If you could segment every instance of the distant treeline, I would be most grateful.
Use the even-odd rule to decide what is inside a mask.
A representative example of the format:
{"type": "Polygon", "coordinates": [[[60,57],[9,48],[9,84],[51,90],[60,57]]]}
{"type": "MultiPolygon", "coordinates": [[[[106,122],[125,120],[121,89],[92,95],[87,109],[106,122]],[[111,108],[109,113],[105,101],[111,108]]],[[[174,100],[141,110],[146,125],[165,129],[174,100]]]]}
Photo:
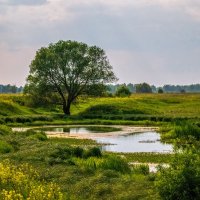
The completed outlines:
{"type": "Polygon", "coordinates": [[[23,91],[23,87],[22,86],[20,87],[15,86],[17,85],[13,85],[7,84],[9,85],[0,85],[0,93],[21,93],[23,91]]]}
{"type": "MultiPolygon", "coordinates": [[[[200,93],[200,84],[192,84],[190,85],[165,85],[161,87],[157,87],[153,85],[150,85],[151,88],[153,93],[157,93],[160,89],[161,90],[165,93],[196,93],[200,93]]],[[[108,91],[113,94],[116,93],[118,87],[124,85],[128,88],[131,93],[136,93],[136,86],[139,84],[134,84],[130,83],[128,84],[124,84],[108,85],[108,91]]]]}

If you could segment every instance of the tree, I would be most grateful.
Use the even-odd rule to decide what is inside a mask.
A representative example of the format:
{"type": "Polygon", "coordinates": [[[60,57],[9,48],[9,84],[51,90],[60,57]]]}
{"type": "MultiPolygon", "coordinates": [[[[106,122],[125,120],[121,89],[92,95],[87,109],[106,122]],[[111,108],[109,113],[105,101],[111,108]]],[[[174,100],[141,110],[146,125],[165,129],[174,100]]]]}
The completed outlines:
{"type": "Polygon", "coordinates": [[[131,93],[127,86],[126,85],[122,85],[118,87],[116,92],[115,95],[118,96],[123,97],[132,95],[131,94],[131,93]]]}
{"type": "Polygon", "coordinates": [[[53,93],[58,94],[59,99],[55,100],[62,105],[63,111],[66,115],[70,115],[70,107],[73,102],[82,94],[88,94],[88,88],[90,88],[90,91],[95,87],[99,89],[104,87],[105,83],[109,83],[117,80],[112,70],[112,66],[110,65],[104,50],[96,46],[88,46],[87,44],[75,41],[69,41],[59,41],[55,44],[51,44],[47,47],[43,47],[36,52],[36,55],[30,66],[30,73],[27,79],[27,83],[25,88],[25,92],[32,95],[43,96],[51,96],[53,93]]]}
{"type": "Polygon", "coordinates": [[[136,93],[152,93],[152,89],[150,85],[146,83],[142,83],[140,84],[136,84],[136,93]]]}
{"type": "Polygon", "coordinates": [[[160,86],[158,89],[158,93],[160,93],[160,94],[165,92],[163,90],[160,86]]]}

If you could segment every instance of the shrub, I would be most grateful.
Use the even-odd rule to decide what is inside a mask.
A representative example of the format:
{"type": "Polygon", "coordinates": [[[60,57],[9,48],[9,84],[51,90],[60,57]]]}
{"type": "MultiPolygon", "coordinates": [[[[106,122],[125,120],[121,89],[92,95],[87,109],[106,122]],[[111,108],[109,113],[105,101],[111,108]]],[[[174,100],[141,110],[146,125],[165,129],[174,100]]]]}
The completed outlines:
{"type": "Polygon", "coordinates": [[[39,132],[35,134],[30,137],[35,138],[41,141],[45,141],[48,140],[47,135],[43,132],[39,132]]]}
{"type": "Polygon", "coordinates": [[[11,128],[8,127],[4,125],[0,125],[0,135],[6,135],[11,133],[12,132],[11,128]]]}
{"type": "Polygon", "coordinates": [[[72,154],[72,148],[68,147],[64,147],[66,148],[57,148],[55,152],[50,155],[50,157],[54,158],[55,159],[60,158],[58,159],[65,160],[71,158],[72,154]]]}
{"type": "Polygon", "coordinates": [[[133,172],[136,173],[143,174],[144,175],[148,175],[149,173],[149,166],[144,164],[139,164],[141,165],[134,165],[133,168],[133,172]]]}
{"type": "Polygon", "coordinates": [[[108,156],[104,161],[105,162],[102,162],[100,166],[103,169],[107,169],[105,170],[109,169],[117,171],[124,173],[128,173],[130,172],[130,168],[127,162],[122,158],[118,156],[112,155],[108,156]]]}
{"type": "Polygon", "coordinates": [[[195,200],[200,199],[200,154],[199,150],[193,147],[183,151],[182,153],[176,153],[174,158],[170,165],[170,167],[166,169],[161,168],[158,174],[156,185],[162,199],[171,200],[186,200],[190,199],[191,200],[195,200]]]}
{"type": "Polygon", "coordinates": [[[131,95],[131,93],[129,89],[126,85],[121,85],[123,86],[118,87],[116,92],[115,95],[119,97],[127,97],[131,95]]]}
{"type": "Polygon", "coordinates": [[[84,157],[83,156],[84,150],[83,149],[79,147],[74,147],[76,148],[73,148],[72,152],[73,156],[80,158],[84,157]]]}
{"type": "Polygon", "coordinates": [[[7,142],[3,141],[0,140],[0,153],[4,153],[2,154],[7,153],[8,153],[14,150],[12,146],[13,145],[8,144],[7,142]]]}
{"type": "Polygon", "coordinates": [[[85,158],[94,157],[101,157],[102,155],[101,151],[99,147],[94,147],[90,149],[89,149],[84,152],[84,156],[85,158]]]}
{"type": "Polygon", "coordinates": [[[200,129],[197,125],[189,123],[185,122],[187,123],[182,123],[179,125],[175,127],[174,132],[175,136],[178,137],[182,137],[189,138],[187,137],[192,136],[195,137],[198,141],[200,138],[200,129]]]}

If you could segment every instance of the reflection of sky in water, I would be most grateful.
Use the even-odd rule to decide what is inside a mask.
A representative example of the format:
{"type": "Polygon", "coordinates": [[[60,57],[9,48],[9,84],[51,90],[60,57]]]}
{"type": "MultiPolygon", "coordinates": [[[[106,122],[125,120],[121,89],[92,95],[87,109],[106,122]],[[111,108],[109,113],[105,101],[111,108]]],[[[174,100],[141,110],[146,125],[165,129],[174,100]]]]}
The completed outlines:
{"type": "Polygon", "coordinates": [[[157,140],[160,140],[160,136],[158,133],[154,132],[148,132],[144,133],[139,133],[130,135],[114,137],[109,137],[95,138],[96,141],[100,143],[106,143],[115,144],[113,145],[106,145],[102,147],[103,150],[117,152],[160,152],[164,153],[171,152],[173,149],[172,145],[168,144],[161,143],[161,142],[157,140]]]}
{"type": "Polygon", "coordinates": [[[90,128],[85,127],[81,128],[83,127],[74,127],[70,128],[66,127],[65,128],[61,127],[54,127],[50,128],[45,128],[41,130],[52,132],[52,133],[55,132],[70,134],[86,134],[91,133],[93,132],[88,129],[90,128]]]}
{"type": "Polygon", "coordinates": [[[168,144],[161,143],[159,140],[160,140],[160,136],[159,134],[155,132],[135,133],[130,135],[116,136],[112,136],[98,137],[98,135],[94,135],[94,131],[89,130],[89,128],[85,127],[53,127],[51,128],[43,129],[43,130],[52,132],[57,132],[66,134],[70,135],[71,134],[86,134],[91,133],[91,138],[96,140],[96,141],[100,143],[112,144],[114,145],[104,145],[102,148],[103,150],[117,152],[160,152],[164,153],[171,152],[173,149],[172,145],[168,144]]]}
{"type": "Polygon", "coordinates": [[[70,131],[68,131],[72,134],[86,134],[91,133],[93,132],[86,128],[70,128],[70,131]]]}

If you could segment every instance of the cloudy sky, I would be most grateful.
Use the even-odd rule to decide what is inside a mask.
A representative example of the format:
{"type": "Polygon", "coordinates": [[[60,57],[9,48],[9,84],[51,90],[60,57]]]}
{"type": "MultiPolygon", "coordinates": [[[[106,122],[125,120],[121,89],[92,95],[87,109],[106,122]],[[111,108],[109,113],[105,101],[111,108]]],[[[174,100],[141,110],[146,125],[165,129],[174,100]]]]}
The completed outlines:
{"type": "Polygon", "coordinates": [[[28,74],[29,70],[29,65],[34,57],[36,50],[51,43],[60,40],[75,40],[84,42],[90,45],[97,45],[105,50],[120,83],[135,83],[146,82],[157,85],[170,84],[191,84],[200,82],[200,0],[0,0],[0,84],[12,84],[23,85],[28,74]]]}

